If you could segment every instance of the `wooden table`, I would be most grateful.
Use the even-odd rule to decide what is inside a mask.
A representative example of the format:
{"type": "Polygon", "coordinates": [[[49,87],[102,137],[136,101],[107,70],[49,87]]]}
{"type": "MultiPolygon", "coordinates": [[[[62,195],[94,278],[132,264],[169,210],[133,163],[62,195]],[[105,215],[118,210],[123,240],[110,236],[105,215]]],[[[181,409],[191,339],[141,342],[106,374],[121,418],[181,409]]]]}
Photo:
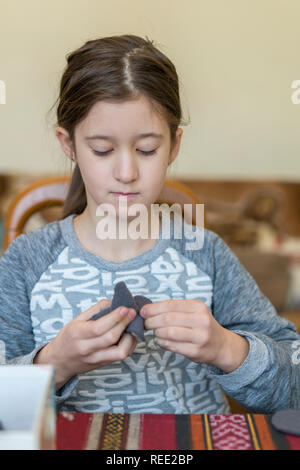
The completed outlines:
{"type": "Polygon", "coordinates": [[[140,414],[84,413],[68,413],[58,413],[57,426],[57,450],[198,450],[253,450],[300,449],[300,436],[280,433],[271,425],[271,415],[253,414],[212,415],[205,414],[201,415],[140,414]]]}

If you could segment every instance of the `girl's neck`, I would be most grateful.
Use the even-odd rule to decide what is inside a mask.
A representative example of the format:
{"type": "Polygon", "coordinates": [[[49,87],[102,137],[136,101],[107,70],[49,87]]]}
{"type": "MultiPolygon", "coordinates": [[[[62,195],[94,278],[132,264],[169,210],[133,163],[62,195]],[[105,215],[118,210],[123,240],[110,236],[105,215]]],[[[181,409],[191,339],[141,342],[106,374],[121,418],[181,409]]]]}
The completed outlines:
{"type": "MultiPolygon", "coordinates": [[[[153,238],[151,238],[150,222],[148,223],[149,231],[149,237],[133,239],[129,237],[124,239],[116,238],[111,238],[101,239],[97,237],[96,227],[99,222],[99,218],[93,219],[90,215],[89,211],[86,208],[83,213],[77,216],[73,219],[75,233],[81,245],[88,251],[106,260],[114,262],[122,262],[135,257],[149,250],[155,246],[159,237],[161,226],[161,221],[159,217],[156,222],[152,221],[155,225],[152,229],[153,238]]],[[[118,233],[118,228],[116,232],[118,233]]]]}

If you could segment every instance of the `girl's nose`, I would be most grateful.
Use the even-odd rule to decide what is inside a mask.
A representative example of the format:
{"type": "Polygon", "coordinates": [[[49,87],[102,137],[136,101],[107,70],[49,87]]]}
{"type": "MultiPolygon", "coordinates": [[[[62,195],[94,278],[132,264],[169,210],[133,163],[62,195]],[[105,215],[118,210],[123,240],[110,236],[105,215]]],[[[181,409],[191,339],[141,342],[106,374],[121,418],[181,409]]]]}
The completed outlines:
{"type": "Polygon", "coordinates": [[[129,152],[125,152],[124,154],[118,156],[115,167],[114,171],[114,175],[116,179],[125,183],[129,183],[136,180],[138,177],[138,167],[136,157],[129,152]]]}

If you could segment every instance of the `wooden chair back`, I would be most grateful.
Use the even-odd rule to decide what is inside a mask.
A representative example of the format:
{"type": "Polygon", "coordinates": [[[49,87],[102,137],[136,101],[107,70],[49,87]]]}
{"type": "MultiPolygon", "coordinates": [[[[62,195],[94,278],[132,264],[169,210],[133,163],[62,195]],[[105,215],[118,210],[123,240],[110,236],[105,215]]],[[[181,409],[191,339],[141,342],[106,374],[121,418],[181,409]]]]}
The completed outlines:
{"type": "MultiPolygon", "coordinates": [[[[23,233],[25,225],[31,216],[37,212],[43,209],[55,206],[62,206],[69,190],[71,179],[70,177],[59,176],[57,177],[50,177],[42,179],[31,184],[13,198],[6,212],[4,219],[4,231],[3,252],[7,249],[10,243],[17,237],[23,233]]],[[[184,204],[192,204],[192,223],[196,225],[196,204],[201,204],[195,193],[182,183],[174,180],[166,180],[162,191],[156,203],[166,203],[170,205],[177,203],[181,205],[184,215],[184,204]]]]}

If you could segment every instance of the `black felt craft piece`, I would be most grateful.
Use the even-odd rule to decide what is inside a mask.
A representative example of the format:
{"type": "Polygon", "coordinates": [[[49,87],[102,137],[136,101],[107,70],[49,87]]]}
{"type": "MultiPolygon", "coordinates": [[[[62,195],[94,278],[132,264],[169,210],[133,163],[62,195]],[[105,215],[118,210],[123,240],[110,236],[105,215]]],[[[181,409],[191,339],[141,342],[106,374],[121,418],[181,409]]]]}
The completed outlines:
{"type": "Polygon", "coordinates": [[[299,436],[300,436],[300,410],[285,409],[287,410],[281,410],[277,412],[272,416],[271,421],[272,424],[278,431],[299,436]]]}
{"type": "Polygon", "coordinates": [[[144,320],[139,314],[140,310],[145,304],[152,303],[150,299],[141,295],[132,296],[131,292],[127,287],[123,280],[115,285],[114,293],[112,301],[111,306],[92,316],[89,320],[96,320],[106,315],[117,308],[122,305],[129,308],[136,310],[137,314],[133,321],[128,325],[125,331],[133,334],[142,341],[144,341],[144,320]]]}

